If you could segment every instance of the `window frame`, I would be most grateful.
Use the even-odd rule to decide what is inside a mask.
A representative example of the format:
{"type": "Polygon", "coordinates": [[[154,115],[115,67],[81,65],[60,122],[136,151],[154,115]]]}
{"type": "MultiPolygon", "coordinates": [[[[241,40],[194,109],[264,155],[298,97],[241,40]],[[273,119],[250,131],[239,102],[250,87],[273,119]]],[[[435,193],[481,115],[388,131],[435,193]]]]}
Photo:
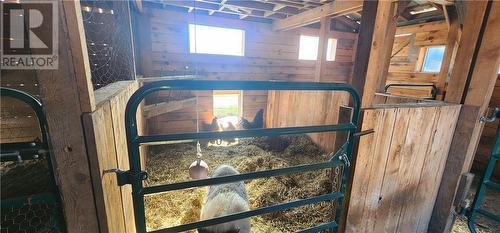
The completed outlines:
{"type": "MultiPolygon", "coordinates": [[[[319,45],[319,36],[304,34],[300,34],[299,37],[299,42],[297,59],[303,61],[317,61],[318,59],[320,46],[319,45]],[[301,48],[301,38],[303,37],[307,37],[314,38],[318,40],[316,48],[316,58],[314,59],[307,59],[301,58],[301,52],[300,54],[301,48]]],[[[332,37],[328,37],[326,49],[325,47],[325,61],[330,62],[336,61],[337,50],[338,46],[338,38],[331,36],[332,37]],[[330,45],[334,48],[330,49],[328,45],[330,45]],[[328,55],[332,55],[330,60],[328,55]]]]}
{"type": "Polygon", "coordinates": [[[243,115],[243,91],[239,90],[213,90],[212,93],[212,113],[214,117],[222,117],[220,116],[216,116],[215,113],[215,96],[219,95],[238,95],[238,110],[237,117],[242,117],[243,115]]]}
{"type": "MultiPolygon", "coordinates": [[[[212,25],[193,23],[188,23],[188,27],[187,46],[188,54],[195,55],[203,55],[222,56],[243,57],[245,57],[246,51],[246,32],[244,29],[231,27],[225,27],[212,25]],[[196,26],[225,29],[241,31],[242,32],[241,43],[241,54],[228,54],[216,53],[196,52],[197,51],[193,52],[191,50],[191,25],[193,25],[194,29],[192,30],[196,30],[196,26]]],[[[196,38],[198,37],[193,37],[195,41],[194,42],[195,46],[196,44],[196,38]]]]}
{"type": "Polygon", "coordinates": [[[444,54],[446,50],[446,45],[432,45],[428,46],[425,46],[421,48],[418,58],[417,63],[416,70],[417,72],[428,73],[438,73],[441,71],[425,71],[424,69],[427,57],[428,57],[428,52],[430,48],[437,48],[444,47],[443,54],[440,65],[440,70],[443,64],[444,54]]]}

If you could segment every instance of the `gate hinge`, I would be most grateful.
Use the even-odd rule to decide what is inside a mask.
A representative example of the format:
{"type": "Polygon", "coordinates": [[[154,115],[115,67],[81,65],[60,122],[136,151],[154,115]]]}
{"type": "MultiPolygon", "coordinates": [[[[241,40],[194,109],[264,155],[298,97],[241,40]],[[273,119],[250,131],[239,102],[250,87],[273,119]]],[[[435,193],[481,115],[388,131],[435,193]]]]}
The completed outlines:
{"type": "Polygon", "coordinates": [[[130,170],[126,171],[125,171],[118,169],[108,169],[103,171],[103,174],[110,173],[115,173],[117,178],[117,183],[120,187],[121,186],[128,184],[132,184],[134,181],[139,180],[146,180],[148,177],[148,173],[145,171],[141,171],[134,174],[130,170]]]}

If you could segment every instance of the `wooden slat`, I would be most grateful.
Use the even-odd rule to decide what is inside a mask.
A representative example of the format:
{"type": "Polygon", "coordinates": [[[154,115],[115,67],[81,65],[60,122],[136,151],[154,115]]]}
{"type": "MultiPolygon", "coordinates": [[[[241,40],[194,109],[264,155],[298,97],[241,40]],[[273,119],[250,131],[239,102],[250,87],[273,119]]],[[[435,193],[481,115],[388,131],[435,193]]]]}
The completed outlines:
{"type": "Polygon", "coordinates": [[[315,70],[315,80],[316,82],[320,82],[325,72],[326,66],[327,45],[328,43],[331,19],[328,17],[324,17],[326,18],[322,18],[320,22],[321,26],[319,34],[319,41],[318,52],[315,70]]]}
{"type": "Polygon", "coordinates": [[[108,169],[118,168],[118,164],[116,156],[116,151],[113,124],[111,113],[111,107],[108,101],[94,112],[83,116],[83,120],[85,127],[88,150],[92,159],[89,159],[91,166],[94,189],[96,200],[97,211],[100,221],[101,232],[126,232],[125,227],[122,205],[122,198],[115,173],[103,173],[108,169]],[[112,205],[116,208],[111,209],[112,205]]]}
{"type": "Polygon", "coordinates": [[[149,118],[160,115],[166,113],[176,111],[196,104],[196,97],[192,97],[194,98],[190,98],[181,100],[172,101],[150,105],[146,105],[143,109],[144,113],[144,117],[149,118]]]}
{"type": "Polygon", "coordinates": [[[320,21],[321,18],[329,16],[335,17],[355,12],[360,10],[363,4],[363,1],[357,0],[336,0],[338,1],[331,2],[318,7],[293,16],[287,17],[286,19],[278,20],[273,21],[273,28],[278,31],[291,29],[303,26],[314,23],[320,21]]]}

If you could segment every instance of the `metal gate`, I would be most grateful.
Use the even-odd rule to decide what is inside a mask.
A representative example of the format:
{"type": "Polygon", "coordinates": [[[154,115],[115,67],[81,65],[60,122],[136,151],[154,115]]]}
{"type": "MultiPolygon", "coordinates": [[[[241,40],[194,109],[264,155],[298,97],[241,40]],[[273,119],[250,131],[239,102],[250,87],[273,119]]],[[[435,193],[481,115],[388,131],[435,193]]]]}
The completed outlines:
{"type": "MultiPolygon", "coordinates": [[[[483,201],[486,194],[486,190],[489,188],[500,190],[500,184],[497,183],[491,180],[495,166],[497,161],[500,157],[500,126],[498,126],[496,134],[496,140],[491,152],[491,154],[487,164],[486,169],[480,182],[480,184],[475,195],[474,201],[472,205],[468,214],[468,226],[471,232],[476,233],[476,219],[479,214],[494,220],[500,223],[500,216],[497,214],[482,208],[481,205],[483,201]]],[[[496,107],[489,117],[481,117],[481,121],[486,122],[492,122],[499,118],[500,118],[500,109],[496,107]]]]}
{"type": "Polygon", "coordinates": [[[50,192],[38,193],[26,196],[18,196],[11,198],[0,200],[2,216],[0,228],[2,232],[41,232],[39,233],[65,232],[65,227],[62,212],[62,208],[57,187],[55,181],[51,159],[49,152],[47,123],[43,111],[42,104],[34,97],[24,92],[8,88],[0,88],[0,96],[5,97],[12,97],[25,103],[31,107],[36,114],[41,132],[42,138],[27,142],[5,143],[0,144],[0,162],[14,162],[21,163],[28,160],[46,159],[49,172],[49,179],[53,179],[50,189],[50,192]]]}
{"type": "Polygon", "coordinates": [[[335,220],[300,231],[301,232],[315,232],[337,228],[345,190],[348,177],[354,142],[354,134],[357,129],[360,110],[360,99],[355,90],[350,85],[333,83],[237,81],[210,81],[188,80],[170,80],[151,83],[139,88],[131,97],[127,104],[125,118],[130,170],[117,172],[118,185],[132,184],[132,190],[135,218],[137,231],[143,233],[147,232],[146,227],[144,203],[144,196],[169,191],[254,179],[278,176],[323,169],[341,167],[343,171],[342,180],[339,191],[281,204],[259,208],[248,211],[153,231],[151,232],[180,232],[223,223],[312,204],[325,201],[337,201],[335,220]],[[142,136],[138,134],[136,114],[138,106],[147,95],[162,90],[295,90],[320,91],[343,91],[348,93],[352,96],[353,104],[353,112],[349,123],[344,124],[275,128],[269,128],[213,132],[183,133],[142,136]],[[211,178],[147,187],[143,187],[143,180],[147,179],[147,173],[141,170],[140,153],[140,145],[167,143],[173,141],[191,142],[202,139],[214,139],[273,136],[292,134],[315,133],[341,131],[349,133],[346,141],[338,151],[332,153],[329,161],[284,168],[211,178]]]}

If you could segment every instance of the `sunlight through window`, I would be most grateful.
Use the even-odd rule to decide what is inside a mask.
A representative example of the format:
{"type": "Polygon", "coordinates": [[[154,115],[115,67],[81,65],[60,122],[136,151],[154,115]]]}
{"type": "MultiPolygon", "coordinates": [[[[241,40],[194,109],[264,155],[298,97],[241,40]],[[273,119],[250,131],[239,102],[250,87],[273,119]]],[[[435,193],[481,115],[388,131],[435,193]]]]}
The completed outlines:
{"type": "Polygon", "coordinates": [[[301,35],[300,37],[299,44],[299,55],[298,59],[303,60],[316,60],[317,58],[318,53],[319,37],[317,37],[301,35]]]}
{"type": "Polygon", "coordinates": [[[208,26],[189,24],[190,53],[212,54],[225,55],[244,56],[244,31],[242,30],[208,26]]]}
{"type": "Polygon", "coordinates": [[[438,46],[434,47],[428,47],[426,51],[422,69],[423,72],[440,72],[442,60],[444,55],[445,47],[446,46],[438,46]]]}
{"type": "Polygon", "coordinates": [[[330,38],[329,40],[328,38],[327,49],[326,60],[329,61],[335,61],[337,45],[337,39],[330,38]]]}
{"type": "Polygon", "coordinates": [[[240,91],[230,91],[232,92],[224,91],[218,91],[214,92],[213,99],[213,114],[219,119],[219,123],[226,128],[230,121],[235,126],[238,122],[239,118],[241,114],[241,101],[240,99],[241,95],[240,91]]]}

